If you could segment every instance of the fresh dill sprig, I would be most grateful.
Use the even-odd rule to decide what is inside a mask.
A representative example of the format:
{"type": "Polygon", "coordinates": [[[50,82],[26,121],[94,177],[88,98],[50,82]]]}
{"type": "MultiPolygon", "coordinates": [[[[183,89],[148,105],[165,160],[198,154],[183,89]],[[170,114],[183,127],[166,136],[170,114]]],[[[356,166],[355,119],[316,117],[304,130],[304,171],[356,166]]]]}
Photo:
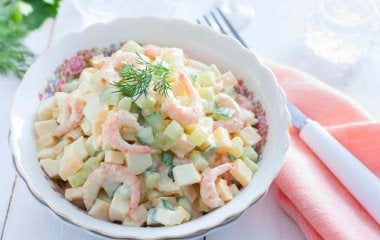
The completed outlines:
{"type": "Polygon", "coordinates": [[[154,64],[144,59],[143,59],[141,55],[137,53],[136,63],[140,65],[140,67],[136,68],[130,63],[125,63],[119,73],[119,74],[122,79],[120,82],[113,84],[119,89],[115,92],[120,92],[123,97],[130,97],[136,100],[142,95],[147,95],[150,86],[153,81],[153,90],[167,97],[168,92],[171,88],[169,84],[167,79],[169,74],[169,69],[164,66],[161,62],[154,64]]]}

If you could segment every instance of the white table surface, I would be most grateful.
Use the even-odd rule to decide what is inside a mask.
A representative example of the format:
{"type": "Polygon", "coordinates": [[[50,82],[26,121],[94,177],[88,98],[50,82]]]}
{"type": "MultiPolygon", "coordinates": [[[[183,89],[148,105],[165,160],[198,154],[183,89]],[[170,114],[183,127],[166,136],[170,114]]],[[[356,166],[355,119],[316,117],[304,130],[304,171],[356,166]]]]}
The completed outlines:
{"type": "MultiPolygon", "coordinates": [[[[254,46],[254,50],[263,56],[300,68],[320,78],[328,84],[354,98],[378,120],[380,119],[380,93],[380,81],[374,81],[380,72],[378,65],[380,56],[378,45],[374,45],[372,54],[354,65],[350,71],[330,63],[328,70],[320,72],[315,66],[316,62],[322,65],[320,60],[295,44],[299,39],[295,37],[281,41],[276,38],[273,28],[284,29],[278,26],[281,16],[275,17],[267,25],[268,31],[261,28],[267,17],[258,14],[272,9],[284,8],[291,11],[293,4],[298,4],[297,12],[308,6],[300,4],[303,1],[283,0],[276,0],[268,1],[264,4],[258,1],[245,1],[256,9],[257,15],[248,27],[241,32],[243,37],[249,45],[254,46]],[[275,50],[270,45],[272,41],[277,44],[275,50]]],[[[17,87],[19,80],[11,76],[0,76],[0,93],[2,97],[0,108],[0,150],[2,154],[0,176],[0,219],[1,239],[7,240],[54,239],[107,239],[90,233],[63,221],[35,199],[28,190],[22,178],[18,176],[13,166],[12,157],[8,142],[9,123],[8,116],[14,92],[17,87]]],[[[286,214],[276,202],[272,187],[263,200],[251,208],[239,219],[222,230],[207,236],[207,239],[273,239],[305,239],[297,225],[286,214]]],[[[94,21],[99,21],[96,17],[89,17],[88,13],[76,10],[71,0],[66,0],[62,2],[56,21],[49,20],[37,31],[32,33],[26,40],[26,44],[39,55],[50,41],[54,43],[67,33],[79,30],[94,21]]],[[[190,6],[192,11],[189,11],[188,2],[181,1],[175,12],[174,16],[190,19],[194,16],[195,9],[207,9],[210,3],[203,2],[200,8],[195,8],[194,4],[190,6]]],[[[287,32],[288,35],[297,36],[296,30],[299,26],[295,26],[287,32]]],[[[294,18],[289,22],[294,24],[298,20],[294,18]]],[[[300,19],[302,14],[297,14],[300,19]]],[[[200,4],[198,0],[193,1],[200,4]]]]}

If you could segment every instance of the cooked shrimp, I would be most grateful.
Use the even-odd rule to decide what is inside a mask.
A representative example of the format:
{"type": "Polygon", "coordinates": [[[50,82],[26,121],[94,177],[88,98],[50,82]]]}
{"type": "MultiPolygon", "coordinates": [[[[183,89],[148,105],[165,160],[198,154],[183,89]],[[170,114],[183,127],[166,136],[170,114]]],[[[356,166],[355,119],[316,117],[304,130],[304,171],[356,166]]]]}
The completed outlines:
{"type": "Polygon", "coordinates": [[[220,206],[224,204],[223,200],[220,198],[215,185],[215,181],[218,176],[224,173],[229,171],[232,167],[232,163],[225,163],[214,168],[205,170],[202,174],[202,179],[200,184],[200,188],[201,200],[208,206],[212,208],[215,208],[220,206]]]}
{"type": "Polygon", "coordinates": [[[155,60],[157,56],[161,55],[163,52],[163,48],[158,47],[154,45],[147,45],[143,47],[144,49],[144,55],[148,56],[150,59],[155,60]]]}
{"type": "Polygon", "coordinates": [[[131,196],[130,207],[129,212],[133,212],[138,206],[140,199],[141,186],[139,178],[135,175],[129,171],[127,167],[117,164],[104,163],[93,171],[89,176],[84,184],[82,188],[82,198],[87,210],[91,209],[97,197],[99,190],[104,187],[107,183],[120,182],[130,187],[131,191],[131,196]]]}
{"type": "Polygon", "coordinates": [[[167,97],[164,101],[162,106],[162,110],[172,119],[180,123],[186,125],[197,124],[204,114],[201,103],[201,99],[198,93],[192,84],[190,79],[181,71],[179,71],[179,79],[185,87],[190,98],[190,106],[183,106],[173,97],[167,97]]]}
{"type": "Polygon", "coordinates": [[[236,101],[241,107],[253,112],[255,109],[254,104],[253,106],[252,100],[251,100],[247,97],[243,95],[239,94],[238,95],[236,101]]]}
{"type": "Polygon", "coordinates": [[[54,136],[60,137],[74,129],[78,126],[79,126],[81,120],[83,116],[83,107],[85,106],[85,102],[81,97],[75,96],[70,96],[67,100],[67,105],[68,103],[71,113],[71,114],[68,120],[61,124],[56,128],[54,132],[54,136]]]}
{"type": "Polygon", "coordinates": [[[117,51],[111,56],[113,67],[118,70],[122,68],[123,64],[127,62],[132,64],[135,65],[136,63],[136,55],[132,53],[119,50],[120,51],[117,51]]]}
{"type": "Polygon", "coordinates": [[[240,111],[240,107],[236,101],[230,96],[226,94],[222,93],[219,93],[215,98],[216,104],[220,107],[227,107],[231,109],[235,110],[235,112],[239,112],[240,111]]]}
{"type": "Polygon", "coordinates": [[[65,137],[70,138],[74,140],[75,140],[84,135],[82,130],[81,127],[76,127],[76,128],[72,130],[68,133],[65,136],[65,137]]]}
{"type": "Polygon", "coordinates": [[[112,147],[117,149],[124,153],[139,154],[150,153],[152,154],[160,152],[158,150],[154,150],[147,146],[137,145],[132,145],[125,141],[122,137],[120,132],[122,127],[127,127],[131,128],[138,129],[139,125],[136,120],[136,118],[127,111],[123,110],[119,110],[119,111],[109,114],[106,120],[102,126],[102,135],[104,140],[109,143],[112,147]]]}
{"type": "Polygon", "coordinates": [[[214,129],[217,129],[218,127],[222,127],[226,129],[229,133],[236,133],[240,131],[244,126],[245,123],[243,115],[240,113],[235,113],[233,117],[234,118],[232,118],[228,120],[224,120],[214,121],[213,126],[214,129]]]}

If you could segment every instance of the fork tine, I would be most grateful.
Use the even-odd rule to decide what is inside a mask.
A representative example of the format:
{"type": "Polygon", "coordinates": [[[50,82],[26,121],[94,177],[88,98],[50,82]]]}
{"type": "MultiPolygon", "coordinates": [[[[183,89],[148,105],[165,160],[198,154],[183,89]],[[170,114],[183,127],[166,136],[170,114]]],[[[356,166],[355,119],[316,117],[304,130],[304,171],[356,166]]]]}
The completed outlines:
{"type": "Polygon", "coordinates": [[[242,38],[241,37],[237,31],[231,23],[227,18],[219,7],[216,7],[216,9],[219,13],[222,18],[228,27],[231,32],[234,36],[244,47],[249,48],[242,38]]]}
{"type": "Polygon", "coordinates": [[[212,25],[210,21],[209,20],[206,15],[203,15],[203,17],[208,26],[212,27],[212,25]]]}
{"type": "Polygon", "coordinates": [[[210,11],[210,13],[212,17],[218,26],[220,30],[222,33],[227,35],[227,33],[224,29],[223,26],[222,26],[213,12],[214,11],[210,11]]]}

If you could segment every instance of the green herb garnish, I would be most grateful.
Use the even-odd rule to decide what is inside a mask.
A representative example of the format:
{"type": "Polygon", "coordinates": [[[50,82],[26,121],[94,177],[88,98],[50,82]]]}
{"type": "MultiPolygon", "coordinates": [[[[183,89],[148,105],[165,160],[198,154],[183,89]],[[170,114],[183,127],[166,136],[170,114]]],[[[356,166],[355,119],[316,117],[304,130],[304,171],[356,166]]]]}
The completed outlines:
{"type": "Polygon", "coordinates": [[[137,55],[136,63],[140,65],[140,67],[136,68],[130,63],[124,64],[119,74],[122,79],[120,82],[113,84],[118,88],[117,92],[119,92],[125,97],[130,97],[134,100],[138,99],[142,95],[146,96],[152,83],[153,85],[153,90],[167,97],[168,92],[171,88],[169,84],[167,79],[169,74],[169,69],[163,66],[162,62],[154,64],[142,58],[140,54],[136,53],[137,55]]]}

